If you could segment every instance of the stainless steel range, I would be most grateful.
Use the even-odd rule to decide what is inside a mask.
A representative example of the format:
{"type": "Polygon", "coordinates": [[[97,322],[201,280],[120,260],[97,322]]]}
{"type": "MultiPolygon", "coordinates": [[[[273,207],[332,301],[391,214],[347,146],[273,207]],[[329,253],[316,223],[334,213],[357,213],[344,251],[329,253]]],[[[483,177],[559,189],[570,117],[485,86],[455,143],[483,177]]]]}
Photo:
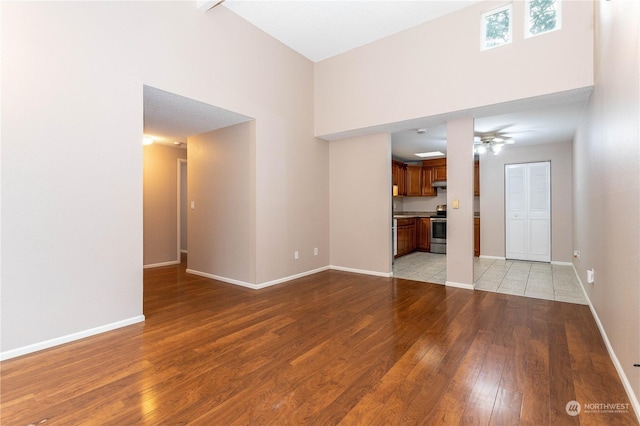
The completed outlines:
{"type": "Polygon", "coordinates": [[[430,233],[430,252],[446,254],[446,226],[447,222],[446,213],[446,205],[438,205],[436,211],[436,216],[431,216],[430,221],[431,226],[430,233]]]}

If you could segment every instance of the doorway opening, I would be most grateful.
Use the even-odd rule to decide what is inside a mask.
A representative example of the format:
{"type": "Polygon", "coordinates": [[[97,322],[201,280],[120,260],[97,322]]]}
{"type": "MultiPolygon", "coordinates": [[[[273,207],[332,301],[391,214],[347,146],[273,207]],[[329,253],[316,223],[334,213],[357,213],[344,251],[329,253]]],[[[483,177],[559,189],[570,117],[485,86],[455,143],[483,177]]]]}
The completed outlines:
{"type": "Polygon", "coordinates": [[[177,198],[178,202],[177,211],[178,224],[177,222],[178,259],[182,262],[185,262],[188,251],[188,185],[187,160],[182,159],[178,159],[177,162],[178,171],[177,176],[178,177],[177,188],[178,193],[177,198]]]}

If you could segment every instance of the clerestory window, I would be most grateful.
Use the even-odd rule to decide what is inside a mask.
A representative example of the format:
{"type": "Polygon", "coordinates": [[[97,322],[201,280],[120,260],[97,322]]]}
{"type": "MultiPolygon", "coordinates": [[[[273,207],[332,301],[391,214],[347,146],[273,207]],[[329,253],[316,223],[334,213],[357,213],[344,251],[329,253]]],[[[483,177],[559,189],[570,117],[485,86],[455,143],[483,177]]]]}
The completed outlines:
{"type": "Polygon", "coordinates": [[[512,39],[512,7],[510,3],[509,5],[487,12],[482,15],[482,49],[484,50],[500,46],[511,43],[512,39]]]}
{"type": "Polygon", "coordinates": [[[561,24],[560,5],[560,0],[526,0],[525,5],[525,37],[531,37],[559,29],[561,24]]]}

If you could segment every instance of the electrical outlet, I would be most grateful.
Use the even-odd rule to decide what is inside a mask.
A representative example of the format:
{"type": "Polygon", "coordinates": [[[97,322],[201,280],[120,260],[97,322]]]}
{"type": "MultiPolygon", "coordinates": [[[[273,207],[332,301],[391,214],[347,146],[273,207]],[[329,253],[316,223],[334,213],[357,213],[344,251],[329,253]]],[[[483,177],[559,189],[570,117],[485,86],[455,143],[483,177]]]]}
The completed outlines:
{"type": "Polygon", "coordinates": [[[595,273],[593,268],[587,270],[587,283],[592,284],[594,283],[595,279],[595,273]]]}
{"type": "Polygon", "coordinates": [[[294,259],[297,260],[299,259],[299,253],[300,252],[296,251],[294,253],[294,259]]]}
{"type": "Polygon", "coordinates": [[[579,260],[580,258],[580,250],[574,250],[573,254],[573,258],[579,260]]]}
{"type": "Polygon", "coordinates": [[[317,256],[319,253],[318,248],[314,248],[314,256],[317,256]]]}

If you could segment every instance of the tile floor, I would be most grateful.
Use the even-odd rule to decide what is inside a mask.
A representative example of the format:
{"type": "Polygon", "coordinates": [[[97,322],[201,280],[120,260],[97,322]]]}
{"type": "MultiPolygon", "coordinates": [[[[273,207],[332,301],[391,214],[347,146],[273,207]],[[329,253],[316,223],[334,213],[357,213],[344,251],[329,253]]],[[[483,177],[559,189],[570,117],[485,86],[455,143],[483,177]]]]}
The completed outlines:
{"type": "MultiPolygon", "coordinates": [[[[535,298],[582,304],[587,304],[578,280],[571,266],[553,265],[548,263],[474,258],[474,283],[477,290],[489,291],[535,298]]],[[[444,284],[446,280],[446,255],[430,253],[417,252],[395,259],[393,269],[394,277],[403,278],[440,284],[444,284]]]]}

